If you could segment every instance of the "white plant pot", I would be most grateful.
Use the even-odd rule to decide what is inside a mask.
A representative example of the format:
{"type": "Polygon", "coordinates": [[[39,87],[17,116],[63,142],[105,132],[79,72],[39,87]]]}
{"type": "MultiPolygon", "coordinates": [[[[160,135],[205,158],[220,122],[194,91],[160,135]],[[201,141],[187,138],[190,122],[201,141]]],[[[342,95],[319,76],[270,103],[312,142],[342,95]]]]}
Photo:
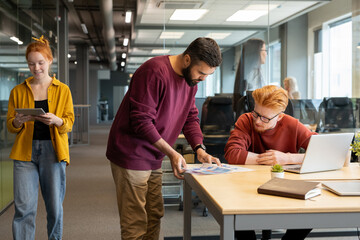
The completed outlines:
{"type": "Polygon", "coordinates": [[[271,178],[284,178],[284,172],[271,172],[271,178]]]}

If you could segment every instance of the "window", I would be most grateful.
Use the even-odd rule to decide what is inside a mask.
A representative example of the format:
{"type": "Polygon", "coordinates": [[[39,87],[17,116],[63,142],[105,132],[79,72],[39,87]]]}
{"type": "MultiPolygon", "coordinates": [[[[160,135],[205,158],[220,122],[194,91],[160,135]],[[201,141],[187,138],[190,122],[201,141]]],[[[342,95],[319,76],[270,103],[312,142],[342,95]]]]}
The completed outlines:
{"type": "Polygon", "coordinates": [[[281,43],[279,42],[274,42],[276,43],[269,44],[268,53],[269,73],[269,84],[281,86],[281,43]]]}
{"type": "Polygon", "coordinates": [[[209,75],[206,79],[198,84],[198,90],[196,96],[196,98],[200,98],[204,97],[213,96],[216,94],[214,93],[220,93],[220,68],[218,67],[213,74],[209,75]]]}
{"type": "Polygon", "coordinates": [[[352,97],[352,24],[351,17],[347,17],[336,21],[329,22],[324,24],[322,30],[315,31],[314,77],[314,86],[315,98],[332,97],[352,97]]]}

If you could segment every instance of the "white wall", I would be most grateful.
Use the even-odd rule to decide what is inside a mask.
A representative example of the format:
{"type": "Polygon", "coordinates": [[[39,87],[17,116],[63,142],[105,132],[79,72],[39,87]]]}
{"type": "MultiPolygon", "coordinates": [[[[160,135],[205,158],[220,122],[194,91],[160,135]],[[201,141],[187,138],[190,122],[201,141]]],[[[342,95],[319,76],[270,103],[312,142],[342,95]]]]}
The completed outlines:
{"type": "Polygon", "coordinates": [[[307,87],[308,89],[307,80],[308,76],[307,75],[308,70],[307,65],[307,27],[307,16],[303,15],[287,23],[286,42],[287,42],[286,55],[286,69],[284,78],[291,76],[296,78],[298,83],[299,91],[301,94],[301,98],[307,98],[307,87]]]}

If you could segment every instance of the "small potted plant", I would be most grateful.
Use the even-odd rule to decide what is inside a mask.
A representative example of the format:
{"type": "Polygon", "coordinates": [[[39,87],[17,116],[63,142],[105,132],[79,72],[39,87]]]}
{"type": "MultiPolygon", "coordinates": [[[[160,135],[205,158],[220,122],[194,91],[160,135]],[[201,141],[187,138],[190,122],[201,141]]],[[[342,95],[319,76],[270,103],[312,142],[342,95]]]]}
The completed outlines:
{"type": "Polygon", "coordinates": [[[277,164],[276,164],[272,166],[271,169],[271,177],[273,178],[275,177],[280,178],[284,178],[284,170],[282,166],[283,165],[277,164]]]}
{"type": "Polygon", "coordinates": [[[353,141],[350,146],[351,146],[351,151],[355,153],[355,154],[358,158],[359,161],[360,153],[360,132],[359,132],[355,134],[355,137],[353,141]]]}

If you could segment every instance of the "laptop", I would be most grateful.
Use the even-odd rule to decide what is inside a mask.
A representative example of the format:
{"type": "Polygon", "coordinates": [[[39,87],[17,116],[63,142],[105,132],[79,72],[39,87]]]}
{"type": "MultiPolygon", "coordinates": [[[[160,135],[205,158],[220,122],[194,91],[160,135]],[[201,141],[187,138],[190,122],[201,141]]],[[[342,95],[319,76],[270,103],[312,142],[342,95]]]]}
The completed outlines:
{"type": "Polygon", "coordinates": [[[322,185],[324,187],[330,191],[340,196],[359,196],[360,194],[360,182],[358,181],[339,181],[335,182],[323,182],[322,185]]]}
{"type": "Polygon", "coordinates": [[[339,133],[335,134],[330,134],[312,135],[309,142],[302,165],[289,165],[283,166],[284,170],[288,172],[301,173],[308,173],[319,172],[324,171],[337,170],[343,167],[354,133],[339,133]]]}

